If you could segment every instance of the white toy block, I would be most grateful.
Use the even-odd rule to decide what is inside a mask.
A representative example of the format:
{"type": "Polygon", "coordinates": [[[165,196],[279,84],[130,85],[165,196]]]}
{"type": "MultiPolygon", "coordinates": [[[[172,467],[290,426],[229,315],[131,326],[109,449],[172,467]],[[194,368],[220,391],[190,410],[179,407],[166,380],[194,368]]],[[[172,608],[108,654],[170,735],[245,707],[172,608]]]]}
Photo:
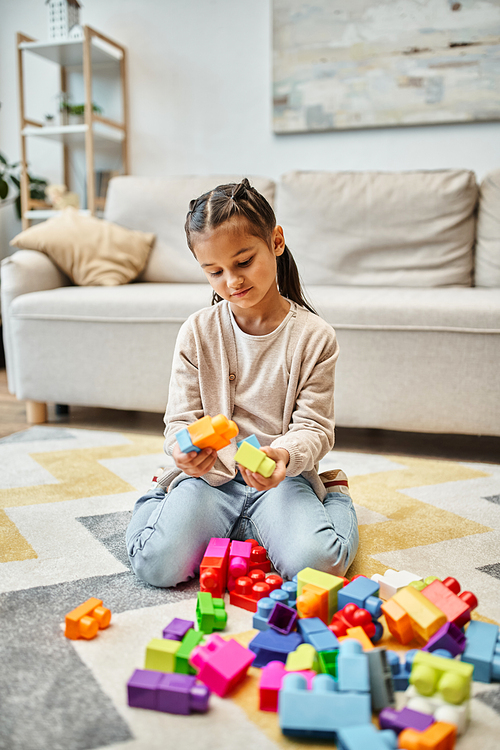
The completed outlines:
{"type": "Polygon", "coordinates": [[[406,707],[413,710],[433,716],[436,721],[441,721],[453,724],[457,727],[457,736],[464,734],[469,723],[470,715],[470,700],[466,700],[462,704],[458,705],[449,704],[442,698],[436,694],[430,697],[425,697],[419,694],[413,685],[410,685],[406,691],[401,695],[401,705],[398,705],[399,708],[406,707]]]}
{"type": "Polygon", "coordinates": [[[375,574],[371,576],[371,579],[379,584],[379,597],[386,601],[396,594],[399,590],[403,588],[413,581],[419,581],[423,579],[419,576],[407,571],[396,571],[388,568],[383,576],[379,574],[375,574]]]}

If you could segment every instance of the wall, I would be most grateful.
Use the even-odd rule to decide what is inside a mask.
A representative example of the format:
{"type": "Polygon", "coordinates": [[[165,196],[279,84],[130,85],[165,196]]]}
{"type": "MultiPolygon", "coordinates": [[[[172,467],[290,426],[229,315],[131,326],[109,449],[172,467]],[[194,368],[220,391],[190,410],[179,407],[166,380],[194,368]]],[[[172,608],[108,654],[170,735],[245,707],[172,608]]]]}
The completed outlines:
{"type": "MultiPolygon", "coordinates": [[[[500,122],[399,128],[275,136],[271,127],[271,0],[95,0],[85,0],[80,19],[125,45],[129,52],[131,145],[130,149],[132,173],[149,176],[235,172],[267,175],[275,178],[289,169],[352,170],[391,170],[463,168],[473,169],[480,178],[491,169],[500,167],[500,122]]],[[[14,160],[19,159],[18,112],[16,73],[15,34],[19,30],[40,40],[48,37],[47,8],[42,0],[0,0],[0,150],[14,160]]],[[[30,154],[34,171],[57,182],[58,160],[50,151],[38,148],[30,154]]],[[[49,63],[36,67],[34,93],[41,100],[33,106],[56,108],[53,99],[42,98],[43,87],[54,82],[57,71],[49,63]]],[[[15,226],[4,218],[4,235],[12,235],[15,226]]],[[[32,116],[43,117],[43,109],[32,116]]]]}

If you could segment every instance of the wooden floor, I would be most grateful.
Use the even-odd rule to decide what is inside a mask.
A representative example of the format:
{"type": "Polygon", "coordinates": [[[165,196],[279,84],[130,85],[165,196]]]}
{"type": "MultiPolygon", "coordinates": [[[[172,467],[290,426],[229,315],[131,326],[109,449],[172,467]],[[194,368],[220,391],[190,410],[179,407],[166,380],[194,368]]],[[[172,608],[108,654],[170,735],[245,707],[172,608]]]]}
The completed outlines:
{"type": "MultiPolygon", "coordinates": [[[[358,429],[337,427],[336,432],[336,448],[340,450],[415,456],[496,463],[500,463],[500,437],[492,437],[406,433],[374,429],[358,429]]],[[[54,405],[49,405],[49,424],[65,425],[77,428],[140,432],[150,434],[163,435],[163,414],[87,407],[71,406],[67,415],[58,415],[54,405]]],[[[24,402],[20,402],[8,392],[6,373],[5,369],[0,369],[0,438],[27,429],[24,402]]]]}

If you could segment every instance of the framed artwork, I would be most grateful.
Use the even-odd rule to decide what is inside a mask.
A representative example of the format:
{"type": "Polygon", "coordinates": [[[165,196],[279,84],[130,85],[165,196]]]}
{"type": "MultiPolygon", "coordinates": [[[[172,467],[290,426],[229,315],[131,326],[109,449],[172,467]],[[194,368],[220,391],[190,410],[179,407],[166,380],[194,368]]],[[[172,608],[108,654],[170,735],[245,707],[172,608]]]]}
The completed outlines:
{"type": "Polygon", "coordinates": [[[500,120],[500,0],[284,0],[273,0],[273,126],[276,133],[500,120]]]}

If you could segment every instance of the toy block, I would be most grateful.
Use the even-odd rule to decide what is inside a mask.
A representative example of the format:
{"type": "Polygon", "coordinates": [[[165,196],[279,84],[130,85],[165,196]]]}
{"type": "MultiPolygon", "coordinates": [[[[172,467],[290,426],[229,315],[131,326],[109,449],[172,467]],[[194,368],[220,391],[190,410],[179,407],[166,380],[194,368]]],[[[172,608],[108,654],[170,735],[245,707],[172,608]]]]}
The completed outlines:
{"type": "Polygon", "coordinates": [[[423,579],[412,581],[408,585],[417,590],[421,591],[427,586],[435,580],[442,580],[437,577],[432,575],[423,579]]]}
{"type": "Polygon", "coordinates": [[[453,623],[459,628],[463,627],[471,618],[471,611],[476,608],[478,603],[474,594],[470,592],[466,591],[460,593],[460,584],[453,578],[449,577],[441,581],[437,579],[421,590],[421,594],[443,612],[444,612],[448,621],[453,623]]]}
{"type": "MultiPolygon", "coordinates": [[[[422,645],[428,642],[432,635],[440,629],[447,621],[446,615],[433,603],[414,588],[407,586],[396,593],[390,602],[398,604],[409,616],[414,636],[422,645]]],[[[391,629],[387,618],[389,601],[383,605],[383,611],[386,616],[387,626],[391,629]]],[[[397,637],[391,630],[392,634],[397,637]]]]}
{"type": "Polygon", "coordinates": [[[249,568],[250,571],[256,569],[262,570],[265,573],[269,573],[271,570],[271,561],[268,559],[267,552],[263,546],[259,545],[252,546],[249,568]]]}
{"type": "Polygon", "coordinates": [[[190,433],[187,428],[183,428],[178,432],[176,434],[176,439],[180,449],[182,453],[186,454],[194,451],[197,453],[201,452],[201,449],[193,444],[190,433]]]}
{"type": "Polygon", "coordinates": [[[420,695],[413,685],[410,685],[406,691],[400,695],[399,703],[408,708],[433,717],[435,721],[441,721],[455,725],[458,735],[464,734],[470,721],[470,700],[465,701],[459,705],[447,703],[442,697],[436,694],[430,697],[425,697],[420,695]]]}
{"type": "Polygon", "coordinates": [[[314,647],[317,652],[326,651],[330,651],[338,649],[338,640],[336,637],[320,618],[303,618],[298,620],[297,624],[297,628],[306,643],[310,643],[314,647]]]}
{"type": "Polygon", "coordinates": [[[390,667],[392,674],[394,689],[398,691],[403,691],[407,689],[412,666],[413,658],[416,652],[415,648],[406,652],[403,656],[403,660],[401,661],[398,653],[390,650],[387,650],[386,654],[388,663],[390,667]]]}
{"type": "Polygon", "coordinates": [[[295,650],[304,641],[299,633],[293,632],[287,635],[280,634],[271,629],[257,633],[255,637],[249,644],[249,648],[257,655],[253,664],[254,667],[262,667],[272,661],[281,661],[285,663],[289,653],[295,650]]]}
{"type": "Polygon", "coordinates": [[[343,587],[338,594],[338,610],[344,608],[347,604],[352,602],[360,608],[368,610],[372,617],[378,619],[381,615],[382,600],[377,596],[379,589],[378,583],[361,575],[352,579],[350,583],[343,587]]]}
{"type": "Polygon", "coordinates": [[[277,601],[269,617],[268,622],[269,626],[280,633],[289,634],[294,629],[297,619],[297,612],[292,608],[277,601]]]}
{"type": "Polygon", "coordinates": [[[163,672],[136,669],[128,681],[127,686],[128,705],[131,707],[153,710],[158,710],[157,693],[157,689],[163,676],[163,672]]]}
{"type": "Polygon", "coordinates": [[[419,732],[413,729],[406,729],[401,732],[398,738],[398,747],[407,750],[453,750],[455,744],[456,734],[456,729],[453,725],[442,722],[434,722],[428,729],[423,732],[419,732]]]}
{"type": "Polygon", "coordinates": [[[173,640],[153,638],[147,645],[146,650],[144,669],[149,670],[153,670],[161,672],[174,672],[176,664],[176,654],[180,647],[181,643],[173,640]]]}
{"type": "Polygon", "coordinates": [[[337,737],[337,750],[396,750],[397,746],[397,736],[392,730],[386,730],[378,731],[372,723],[366,725],[354,727],[349,727],[339,730],[337,737]]]}
{"type": "Polygon", "coordinates": [[[412,668],[409,681],[421,695],[430,696],[437,692],[449,703],[458,705],[470,697],[470,693],[473,669],[473,665],[451,659],[447,659],[422,651],[417,651],[413,657],[412,668]]]}
{"type": "Polygon", "coordinates": [[[287,736],[334,740],[339,729],[349,726],[369,724],[371,720],[370,705],[369,693],[337,692],[335,681],[329,674],[318,674],[312,682],[312,689],[308,690],[306,680],[301,674],[291,673],[284,678],[279,695],[279,723],[283,734],[287,736]]]}
{"type": "Polygon", "coordinates": [[[268,598],[271,592],[268,584],[264,581],[253,582],[251,578],[247,576],[242,576],[236,580],[234,588],[230,592],[230,602],[231,604],[255,613],[257,612],[259,599],[268,598]]]}
{"type": "Polygon", "coordinates": [[[167,674],[159,672],[146,670],[136,670],[127,683],[128,699],[128,705],[132,707],[144,708],[174,714],[188,715],[192,712],[207,712],[210,692],[206,686],[197,681],[195,676],[180,674],[167,674]]]}
{"type": "Polygon", "coordinates": [[[270,587],[272,592],[280,589],[284,584],[283,579],[277,574],[272,573],[265,576],[265,581],[270,587]]]}
{"type": "Polygon", "coordinates": [[[93,638],[97,635],[99,629],[105,629],[109,626],[111,619],[111,611],[102,606],[102,600],[95,598],[91,598],[67,614],[65,618],[65,635],[68,639],[75,640],[82,638],[89,640],[93,638]]]}
{"type": "Polygon", "coordinates": [[[335,679],[337,678],[337,670],[338,648],[331,651],[323,651],[318,653],[318,658],[319,670],[321,673],[328,674],[335,679]]]}
{"type": "Polygon", "coordinates": [[[340,643],[344,640],[353,639],[358,641],[362,647],[363,651],[368,651],[373,649],[374,647],[371,641],[362,627],[358,626],[357,627],[349,628],[346,635],[338,639],[340,643]]]}
{"type": "Polygon", "coordinates": [[[204,633],[193,629],[192,629],[187,632],[186,637],[184,637],[176,654],[175,663],[175,672],[185,674],[193,674],[196,672],[189,663],[189,657],[193,649],[203,641],[204,633]]]}
{"type": "Polygon", "coordinates": [[[262,450],[257,448],[249,443],[245,441],[239,446],[234,458],[235,462],[238,463],[252,472],[256,472],[268,479],[273,473],[276,466],[276,462],[267,456],[262,450]]]}
{"type": "Polygon", "coordinates": [[[382,648],[375,648],[367,653],[369,672],[371,703],[372,711],[377,712],[384,708],[394,705],[395,701],[393,680],[391,668],[387,659],[386,650],[382,648]]]}
{"type": "Polygon", "coordinates": [[[435,652],[439,649],[445,649],[449,652],[451,656],[456,656],[464,651],[466,642],[466,637],[458,627],[451,622],[447,622],[432,636],[422,650],[430,652],[435,652]]]}
{"type": "Polygon", "coordinates": [[[193,444],[201,449],[208,448],[212,448],[217,451],[229,445],[232,438],[236,437],[239,431],[236,423],[228,419],[224,415],[220,414],[212,418],[208,415],[203,417],[187,427],[193,444]]]}
{"type": "Polygon", "coordinates": [[[243,576],[247,576],[249,571],[252,547],[251,542],[232,541],[229,553],[228,574],[227,587],[230,592],[233,590],[237,579],[243,576]]]}
{"type": "Polygon", "coordinates": [[[200,590],[211,593],[215,598],[223,598],[226,588],[228,572],[228,568],[230,540],[225,538],[212,538],[209,543],[205,551],[204,556],[200,565],[200,590]]]}
{"type": "Polygon", "coordinates": [[[413,582],[422,580],[420,576],[406,571],[397,571],[390,569],[385,571],[384,575],[377,574],[371,575],[371,580],[375,581],[379,586],[379,597],[385,601],[389,599],[397,593],[397,591],[413,582]]]}
{"type": "Polygon", "coordinates": [[[194,622],[178,618],[174,618],[165,628],[163,631],[163,638],[165,639],[181,641],[185,636],[189,630],[194,628],[194,622]]]}
{"type": "Polygon", "coordinates": [[[370,688],[369,666],[368,657],[362,650],[361,644],[357,640],[346,639],[341,642],[339,646],[339,652],[337,660],[338,688],[341,692],[351,691],[360,692],[369,692],[370,688]]]}
{"type": "Polygon", "coordinates": [[[249,444],[258,449],[260,449],[260,443],[258,439],[254,433],[246,438],[244,438],[241,440],[237,442],[237,448],[238,448],[245,442],[249,443],[249,444]]]}
{"type": "Polygon", "coordinates": [[[473,665],[473,679],[481,682],[488,683],[493,680],[500,681],[500,644],[499,629],[496,625],[475,620],[470,622],[466,631],[466,644],[465,649],[461,657],[462,662],[473,665]]]}
{"type": "Polygon", "coordinates": [[[269,597],[264,597],[257,602],[257,611],[253,616],[252,622],[253,628],[263,631],[269,629],[268,619],[276,603],[276,600],[269,597]]]}
{"type": "Polygon", "coordinates": [[[343,580],[336,576],[309,568],[305,568],[297,574],[297,609],[300,617],[319,617],[327,626],[331,620],[338,607],[338,593],[343,585],[343,580]]]}
{"type": "Polygon", "coordinates": [[[342,609],[337,611],[334,615],[328,627],[337,637],[346,635],[348,628],[360,626],[363,628],[367,636],[374,642],[381,639],[383,632],[383,626],[378,621],[374,622],[370,613],[366,609],[360,608],[355,604],[351,602],[342,609]]]}
{"type": "Polygon", "coordinates": [[[212,635],[204,646],[197,646],[192,652],[190,658],[190,664],[198,670],[198,678],[211,690],[222,697],[232,690],[236,684],[244,678],[249,667],[255,659],[255,654],[232,639],[227,641],[216,635],[212,635]]]}
{"type": "Polygon", "coordinates": [[[414,639],[414,634],[411,620],[407,612],[392,598],[382,605],[382,611],[385,617],[386,623],[391,635],[403,645],[410,643],[414,639]]]}
{"type": "Polygon", "coordinates": [[[388,707],[381,710],[379,717],[379,721],[381,729],[391,729],[397,734],[406,729],[411,728],[421,732],[425,730],[434,723],[434,718],[428,715],[405,707],[404,709],[398,710],[388,707]]]}
{"type": "MultiPolygon", "coordinates": [[[[261,671],[261,675],[259,685],[259,710],[278,712],[278,694],[284,678],[290,672],[287,672],[283,663],[279,661],[273,661],[266,665],[261,671]]],[[[312,682],[317,672],[310,670],[296,672],[306,678],[309,690],[312,686],[312,682]]]]}
{"type": "Polygon", "coordinates": [[[293,651],[288,654],[285,666],[286,671],[291,671],[296,672],[306,670],[312,670],[319,673],[319,667],[318,656],[313,646],[307,643],[302,643],[293,651]]]}
{"type": "Polygon", "coordinates": [[[215,630],[223,630],[227,622],[227,616],[223,599],[215,598],[208,592],[199,592],[197,597],[196,612],[196,618],[199,630],[206,634],[210,634],[215,630]]]}
{"type": "Polygon", "coordinates": [[[286,581],[281,585],[281,590],[287,594],[288,598],[287,605],[296,608],[297,588],[297,582],[293,581],[286,581]]]}

